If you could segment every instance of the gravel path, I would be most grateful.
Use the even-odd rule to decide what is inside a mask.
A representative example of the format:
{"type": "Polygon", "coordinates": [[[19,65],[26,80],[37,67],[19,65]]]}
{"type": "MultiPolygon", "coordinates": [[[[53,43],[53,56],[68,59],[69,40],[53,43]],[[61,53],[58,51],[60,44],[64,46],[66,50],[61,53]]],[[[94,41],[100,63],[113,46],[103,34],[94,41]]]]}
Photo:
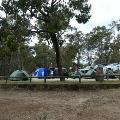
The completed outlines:
{"type": "Polygon", "coordinates": [[[21,90],[15,91],[6,91],[0,90],[0,120],[120,120],[120,89],[111,89],[109,90],[89,91],[78,91],[80,92],[72,91],[19,91],[21,90]]]}

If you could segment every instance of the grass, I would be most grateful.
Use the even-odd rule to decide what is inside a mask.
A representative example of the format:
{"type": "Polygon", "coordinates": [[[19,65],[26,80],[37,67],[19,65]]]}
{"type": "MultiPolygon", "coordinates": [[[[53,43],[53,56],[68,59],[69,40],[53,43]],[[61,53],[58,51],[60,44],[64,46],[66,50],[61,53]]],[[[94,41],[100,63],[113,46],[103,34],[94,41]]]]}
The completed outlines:
{"type": "Polygon", "coordinates": [[[88,90],[105,89],[116,88],[120,87],[120,80],[115,79],[113,80],[106,80],[102,82],[98,82],[94,80],[91,81],[91,78],[89,81],[88,79],[82,80],[81,84],[77,78],[77,80],[75,79],[67,80],[63,82],[60,82],[60,79],[59,81],[54,79],[50,79],[52,80],[47,80],[46,84],[45,82],[44,84],[44,80],[34,81],[33,80],[30,84],[30,81],[13,81],[9,80],[8,79],[7,84],[5,80],[0,80],[0,87],[3,88],[11,89],[11,88],[16,90],[16,88],[19,89],[36,90],[79,90],[81,89],[88,90]]]}
{"type": "Polygon", "coordinates": [[[61,82],[59,81],[61,80],[50,79],[49,81],[47,78],[46,83],[44,83],[44,80],[36,80],[35,82],[33,79],[31,83],[30,83],[29,79],[28,81],[18,81],[6,80],[8,81],[4,80],[0,80],[0,84],[5,84],[7,81],[7,84],[116,84],[120,84],[120,80],[115,79],[111,80],[106,80],[102,82],[98,82],[94,80],[88,79],[81,80],[81,83],[79,83],[79,80],[77,79],[72,79],[70,80],[66,79],[65,81],[61,82]]]}

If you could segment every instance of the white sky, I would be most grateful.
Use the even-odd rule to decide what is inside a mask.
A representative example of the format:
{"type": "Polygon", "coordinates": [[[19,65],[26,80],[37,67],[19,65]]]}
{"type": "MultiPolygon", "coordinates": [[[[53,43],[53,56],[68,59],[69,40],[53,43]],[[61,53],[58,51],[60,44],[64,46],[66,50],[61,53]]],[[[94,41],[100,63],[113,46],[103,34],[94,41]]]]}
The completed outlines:
{"type": "Polygon", "coordinates": [[[112,22],[114,19],[115,21],[120,19],[120,0],[89,0],[91,5],[92,5],[91,11],[91,15],[92,15],[89,21],[85,24],[80,24],[82,25],[76,24],[78,23],[73,21],[72,20],[71,25],[76,26],[85,33],[86,33],[92,30],[92,28],[94,28],[96,26],[100,25],[100,26],[104,25],[106,26],[112,22]]]}
{"type": "MultiPolygon", "coordinates": [[[[80,28],[78,29],[84,32],[82,33],[86,33],[91,31],[93,27],[94,28],[96,26],[100,25],[100,26],[104,25],[106,26],[112,22],[114,20],[116,21],[120,19],[120,0],[89,0],[91,5],[92,5],[91,14],[92,15],[89,21],[85,24],[81,24],[81,25],[76,22],[73,20],[71,21],[71,25],[73,26],[77,26],[75,27],[80,28]]],[[[0,4],[2,1],[3,0],[0,0],[0,4]]]]}

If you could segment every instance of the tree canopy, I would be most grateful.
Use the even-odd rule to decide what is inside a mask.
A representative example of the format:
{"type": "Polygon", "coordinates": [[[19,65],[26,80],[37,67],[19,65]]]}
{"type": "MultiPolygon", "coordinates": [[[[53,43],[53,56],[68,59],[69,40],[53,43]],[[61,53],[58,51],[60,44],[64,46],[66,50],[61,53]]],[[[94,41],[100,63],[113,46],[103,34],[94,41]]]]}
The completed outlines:
{"type": "Polygon", "coordinates": [[[56,54],[56,61],[58,68],[59,74],[62,75],[62,65],[61,56],[59,48],[60,47],[59,45],[60,41],[58,37],[57,39],[57,34],[60,34],[58,33],[65,30],[70,27],[69,26],[70,20],[73,18],[75,18],[78,23],[86,23],[90,18],[90,10],[91,6],[88,4],[88,0],[44,0],[4,0],[2,3],[1,10],[5,12],[7,18],[10,18],[12,24],[16,24],[17,25],[16,28],[13,29],[18,31],[17,32],[20,33],[18,36],[24,35],[24,33],[31,34],[35,33],[39,35],[41,35],[41,32],[47,33],[47,37],[49,36],[53,44],[56,54]],[[34,18],[34,24],[31,24],[31,20],[33,20],[34,18]]]}
{"type": "MultiPolygon", "coordinates": [[[[68,26],[71,18],[75,17],[78,23],[86,23],[90,17],[89,13],[90,11],[90,5],[87,4],[88,0],[50,0],[4,0],[2,3],[1,11],[2,9],[9,17],[9,15],[15,19],[16,19],[20,18],[28,21],[33,17],[37,19],[35,26],[33,26],[37,33],[38,32],[42,31],[45,32],[51,32],[56,33],[59,31],[66,29],[68,26]]],[[[23,21],[22,22],[23,24],[23,21]]]]}

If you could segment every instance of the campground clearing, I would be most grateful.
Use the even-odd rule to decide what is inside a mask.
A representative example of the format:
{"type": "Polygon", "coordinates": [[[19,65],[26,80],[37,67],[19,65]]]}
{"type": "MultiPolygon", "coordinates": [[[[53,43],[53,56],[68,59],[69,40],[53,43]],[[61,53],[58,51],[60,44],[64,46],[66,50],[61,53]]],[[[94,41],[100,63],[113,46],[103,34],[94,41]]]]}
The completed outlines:
{"type": "Polygon", "coordinates": [[[13,90],[7,91],[9,90],[0,90],[0,120],[119,120],[120,118],[120,89],[109,89],[105,90],[101,90],[83,91],[84,90],[78,91],[38,91],[16,90],[18,91],[13,90]]]}

